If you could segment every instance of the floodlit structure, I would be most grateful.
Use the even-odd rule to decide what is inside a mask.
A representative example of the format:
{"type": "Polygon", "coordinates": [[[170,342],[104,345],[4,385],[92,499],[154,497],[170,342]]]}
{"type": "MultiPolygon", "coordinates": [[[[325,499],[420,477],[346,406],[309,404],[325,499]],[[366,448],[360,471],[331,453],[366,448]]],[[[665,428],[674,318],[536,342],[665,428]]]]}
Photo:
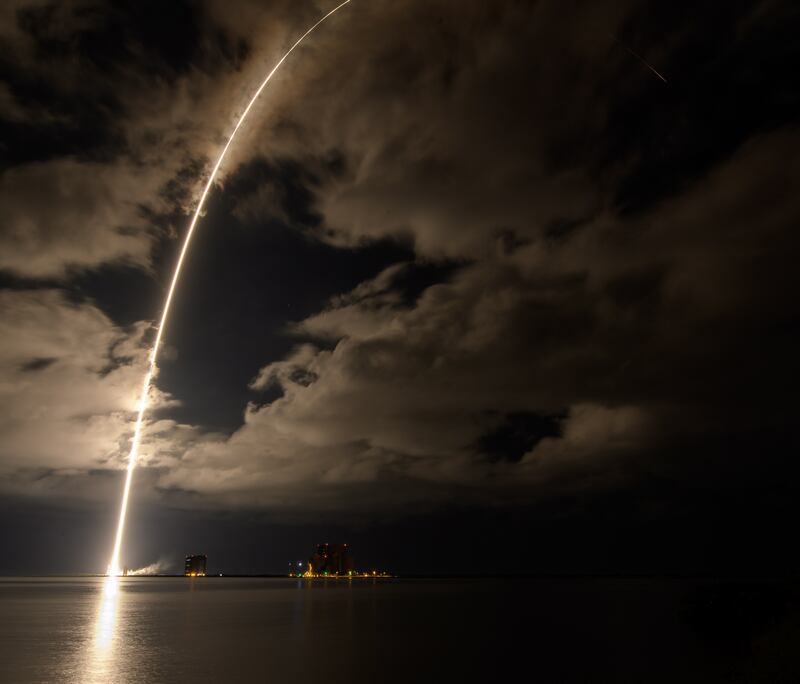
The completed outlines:
{"type": "Polygon", "coordinates": [[[389,572],[374,570],[368,571],[355,569],[355,565],[347,544],[339,543],[334,544],[326,543],[317,545],[316,550],[307,563],[306,570],[302,572],[302,562],[289,563],[289,576],[293,577],[310,579],[319,578],[343,579],[347,580],[368,578],[373,579],[394,577],[389,572]]]}
{"type": "Polygon", "coordinates": [[[184,576],[190,577],[205,576],[206,572],[207,557],[204,555],[188,555],[185,559],[185,563],[184,576]]]}
{"type": "Polygon", "coordinates": [[[308,574],[313,575],[333,575],[335,576],[352,574],[354,569],[353,559],[348,552],[347,544],[331,544],[325,543],[317,546],[316,552],[309,561],[308,566],[308,574]]]}

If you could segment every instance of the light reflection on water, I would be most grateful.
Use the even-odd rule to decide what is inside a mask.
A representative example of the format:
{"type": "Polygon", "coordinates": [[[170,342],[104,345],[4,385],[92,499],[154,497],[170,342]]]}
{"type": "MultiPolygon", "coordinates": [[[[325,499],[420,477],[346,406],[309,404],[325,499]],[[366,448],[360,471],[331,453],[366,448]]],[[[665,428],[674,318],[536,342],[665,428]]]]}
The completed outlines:
{"type": "Polygon", "coordinates": [[[529,670],[532,680],[568,682],[606,681],[623,682],[721,681],[704,664],[705,656],[694,632],[680,619],[688,584],[663,581],[457,581],[423,580],[345,581],[238,578],[0,578],[0,682],[24,684],[164,684],[192,682],[294,682],[325,681],[355,684],[421,681],[497,681],[497,663],[529,670]]]}
{"type": "Polygon", "coordinates": [[[106,683],[115,681],[115,651],[117,647],[117,626],[119,607],[122,596],[119,577],[110,574],[103,582],[98,603],[94,625],[86,626],[91,628],[92,633],[90,645],[87,649],[88,656],[79,680],[87,683],[102,682],[106,683]]]}

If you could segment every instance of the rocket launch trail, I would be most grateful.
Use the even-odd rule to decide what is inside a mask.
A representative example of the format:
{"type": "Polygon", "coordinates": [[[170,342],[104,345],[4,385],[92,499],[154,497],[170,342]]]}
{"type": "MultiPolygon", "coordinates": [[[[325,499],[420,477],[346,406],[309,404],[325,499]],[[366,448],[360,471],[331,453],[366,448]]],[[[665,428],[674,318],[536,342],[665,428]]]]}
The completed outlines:
{"type": "Polygon", "coordinates": [[[108,575],[113,576],[121,574],[119,563],[120,551],[124,532],[133,473],[136,466],[143,425],[151,383],[155,373],[159,347],[165,330],[174,294],[191,240],[207,197],[228,151],[237,133],[244,122],[253,106],[273,76],[293,51],[319,26],[340,9],[351,1],[345,0],[326,14],[313,25],[294,43],[274,66],[264,79],[241,114],[209,175],[189,225],[174,271],[164,303],[154,343],[149,358],[149,366],[144,378],[135,427],[128,460],[127,469],[114,545],[107,571],[108,575]]]}

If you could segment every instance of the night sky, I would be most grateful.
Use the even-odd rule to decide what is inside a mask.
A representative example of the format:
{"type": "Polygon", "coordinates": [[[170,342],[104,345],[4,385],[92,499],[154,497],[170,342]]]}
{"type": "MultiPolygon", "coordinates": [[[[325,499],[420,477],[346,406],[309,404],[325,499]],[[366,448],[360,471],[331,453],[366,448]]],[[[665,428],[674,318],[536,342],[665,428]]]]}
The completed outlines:
{"type": "MultiPolygon", "coordinates": [[[[186,552],[207,552],[210,572],[280,573],[324,542],[349,542],[358,565],[409,573],[779,573],[800,571],[797,400],[800,330],[800,80],[799,7],[792,2],[499,2],[352,0],[293,53],[265,91],[227,158],[195,236],[166,333],[134,487],[122,563],[177,571],[186,552]]],[[[0,574],[102,572],[107,564],[146,357],[180,244],[210,168],[255,87],[296,38],[336,3],[324,1],[216,0],[197,1],[5,0],[0,18],[0,574]]]]}

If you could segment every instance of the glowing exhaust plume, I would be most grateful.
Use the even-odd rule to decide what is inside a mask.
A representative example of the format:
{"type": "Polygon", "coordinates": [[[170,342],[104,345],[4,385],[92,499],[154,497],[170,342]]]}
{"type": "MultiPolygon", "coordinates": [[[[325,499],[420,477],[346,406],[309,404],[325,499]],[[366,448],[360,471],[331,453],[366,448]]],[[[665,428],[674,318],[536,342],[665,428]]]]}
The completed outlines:
{"type": "Polygon", "coordinates": [[[149,357],[149,367],[144,379],[129,457],[114,546],[107,571],[108,575],[120,575],[119,558],[125,524],[133,472],[135,468],[141,439],[143,420],[146,409],[151,382],[156,370],[157,355],[168,317],[175,289],[181,272],[182,266],[201,212],[219,169],[236,135],[256,101],[273,76],[290,54],[320,25],[333,14],[351,1],[345,0],[321,18],[294,43],[275,65],[258,88],[235,125],[212,170],[196,207],[181,249],[165,301],[154,344],[149,357]]]}

